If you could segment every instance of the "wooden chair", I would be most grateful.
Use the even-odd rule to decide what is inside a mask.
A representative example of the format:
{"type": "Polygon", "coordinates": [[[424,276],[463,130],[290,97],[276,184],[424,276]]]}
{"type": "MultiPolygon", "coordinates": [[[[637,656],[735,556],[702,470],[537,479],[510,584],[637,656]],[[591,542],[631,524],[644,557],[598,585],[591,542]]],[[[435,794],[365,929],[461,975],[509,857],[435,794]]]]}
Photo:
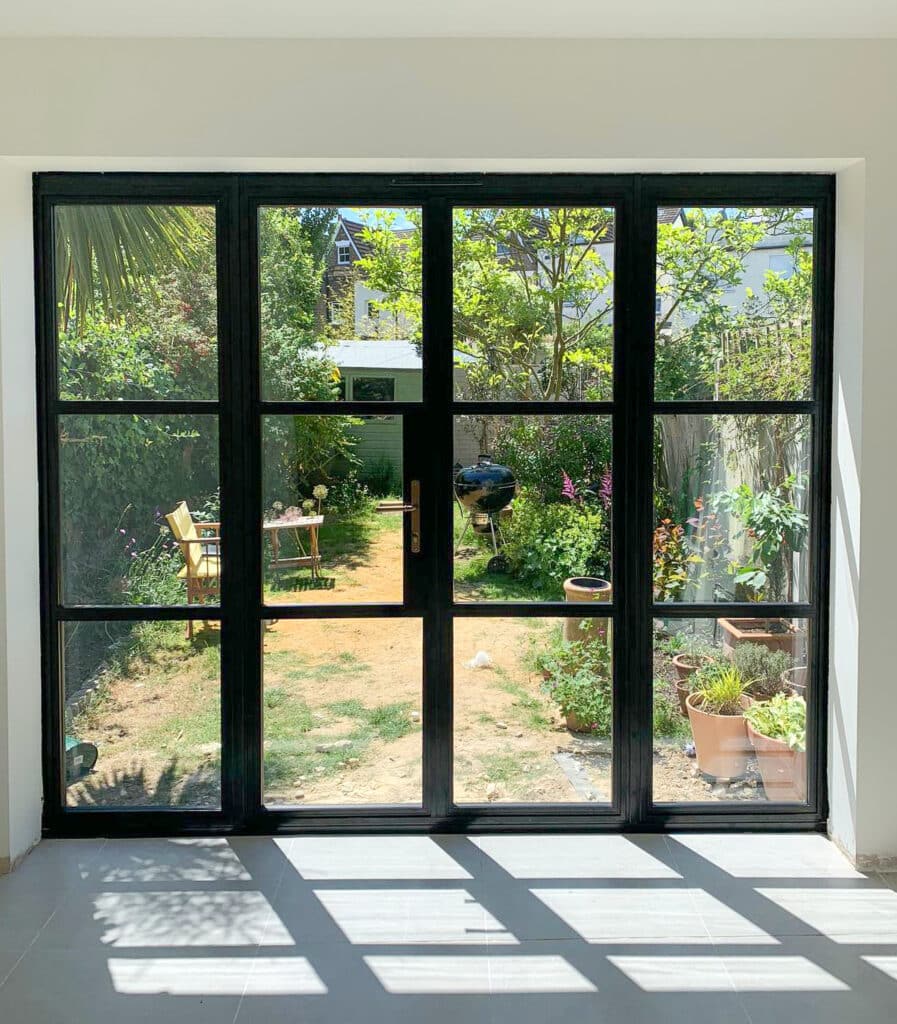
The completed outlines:
{"type": "MultiPolygon", "coordinates": [[[[221,558],[220,553],[220,523],[194,522],[186,502],[182,502],[170,513],[166,514],[166,519],[184,557],[185,564],[178,574],[178,578],[186,580],[187,592],[187,604],[204,603],[207,598],[218,598],[220,591],[221,558]]],[[[187,638],[193,638],[192,620],[187,621],[187,638]]]]}

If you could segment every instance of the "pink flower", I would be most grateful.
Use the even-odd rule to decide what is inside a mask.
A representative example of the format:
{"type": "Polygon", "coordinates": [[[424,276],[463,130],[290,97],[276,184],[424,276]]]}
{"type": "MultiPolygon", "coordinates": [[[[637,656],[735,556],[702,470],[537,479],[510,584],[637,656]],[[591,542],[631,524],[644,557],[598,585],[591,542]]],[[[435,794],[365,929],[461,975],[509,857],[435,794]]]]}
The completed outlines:
{"type": "Polygon", "coordinates": [[[576,500],[576,491],[572,481],[565,471],[562,471],[562,487],[561,496],[572,500],[576,500]]]}

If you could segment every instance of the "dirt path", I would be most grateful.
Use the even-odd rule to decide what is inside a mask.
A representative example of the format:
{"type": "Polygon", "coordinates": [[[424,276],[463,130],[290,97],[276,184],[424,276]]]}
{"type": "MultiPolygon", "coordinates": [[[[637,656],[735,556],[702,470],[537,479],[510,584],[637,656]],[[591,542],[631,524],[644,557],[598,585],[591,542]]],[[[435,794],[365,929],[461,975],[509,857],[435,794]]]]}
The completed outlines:
{"type": "MultiPolygon", "coordinates": [[[[402,617],[327,619],[325,606],[320,620],[271,619],[264,632],[265,799],[269,805],[421,803],[423,637],[420,620],[402,617]]],[[[570,733],[541,691],[541,677],[531,669],[530,653],[547,642],[554,627],[549,619],[459,617],[454,622],[454,790],[457,803],[508,802],[558,803],[609,800],[611,793],[611,742],[570,733]],[[489,656],[486,668],[469,665],[479,651],[489,656]]],[[[104,699],[79,736],[97,743],[101,754],[96,773],[69,788],[69,803],[141,804],[153,796],[172,802],[209,806],[217,803],[220,736],[217,720],[219,673],[217,643],[161,666],[144,666],[128,676],[110,681],[104,699]]],[[[274,600],[304,603],[387,603],[401,600],[402,528],[376,530],[363,557],[325,558],[322,574],[327,589],[280,591],[274,600]]],[[[680,741],[654,745],[655,799],[663,801],[763,799],[753,771],[744,786],[721,787],[697,774],[680,741]]]]}

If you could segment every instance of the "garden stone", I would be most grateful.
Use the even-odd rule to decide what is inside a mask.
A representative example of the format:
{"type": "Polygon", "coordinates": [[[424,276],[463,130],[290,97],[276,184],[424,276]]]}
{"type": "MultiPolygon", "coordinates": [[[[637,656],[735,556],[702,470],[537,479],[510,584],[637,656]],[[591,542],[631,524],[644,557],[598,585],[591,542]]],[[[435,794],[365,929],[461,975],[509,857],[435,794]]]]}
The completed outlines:
{"type": "Polygon", "coordinates": [[[500,721],[496,721],[496,728],[500,730],[507,730],[508,726],[506,722],[500,721]]]}
{"type": "Polygon", "coordinates": [[[321,743],[316,745],[315,749],[317,753],[327,753],[338,750],[346,749],[351,746],[351,740],[345,739],[325,743],[321,743]]]}

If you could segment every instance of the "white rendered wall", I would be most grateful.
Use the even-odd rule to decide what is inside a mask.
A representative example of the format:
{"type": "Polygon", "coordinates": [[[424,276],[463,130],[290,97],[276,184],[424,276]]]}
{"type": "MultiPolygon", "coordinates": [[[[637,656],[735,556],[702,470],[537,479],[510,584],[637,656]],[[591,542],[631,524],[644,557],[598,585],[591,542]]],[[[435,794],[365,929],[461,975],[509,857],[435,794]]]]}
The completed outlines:
{"type": "Polygon", "coordinates": [[[291,41],[290,40],[0,40],[0,153],[10,164],[0,179],[0,336],[3,527],[0,537],[0,640],[6,644],[0,663],[0,858],[26,850],[37,830],[39,772],[36,526],[34,514],[33,341],[28,175],[33,169],[604,170],[835,170],[839,171],[835,467],[831,735],[831,830],[839,842],[859,859],[897,857],[897,812],[891,791],[895,722],[893,617],[884,603],[895,596],[894,513],[897,497],[893,452],[897,347],[893,342],[895,259],[897,232],[897,42],[461,40],[291,41]]]}

